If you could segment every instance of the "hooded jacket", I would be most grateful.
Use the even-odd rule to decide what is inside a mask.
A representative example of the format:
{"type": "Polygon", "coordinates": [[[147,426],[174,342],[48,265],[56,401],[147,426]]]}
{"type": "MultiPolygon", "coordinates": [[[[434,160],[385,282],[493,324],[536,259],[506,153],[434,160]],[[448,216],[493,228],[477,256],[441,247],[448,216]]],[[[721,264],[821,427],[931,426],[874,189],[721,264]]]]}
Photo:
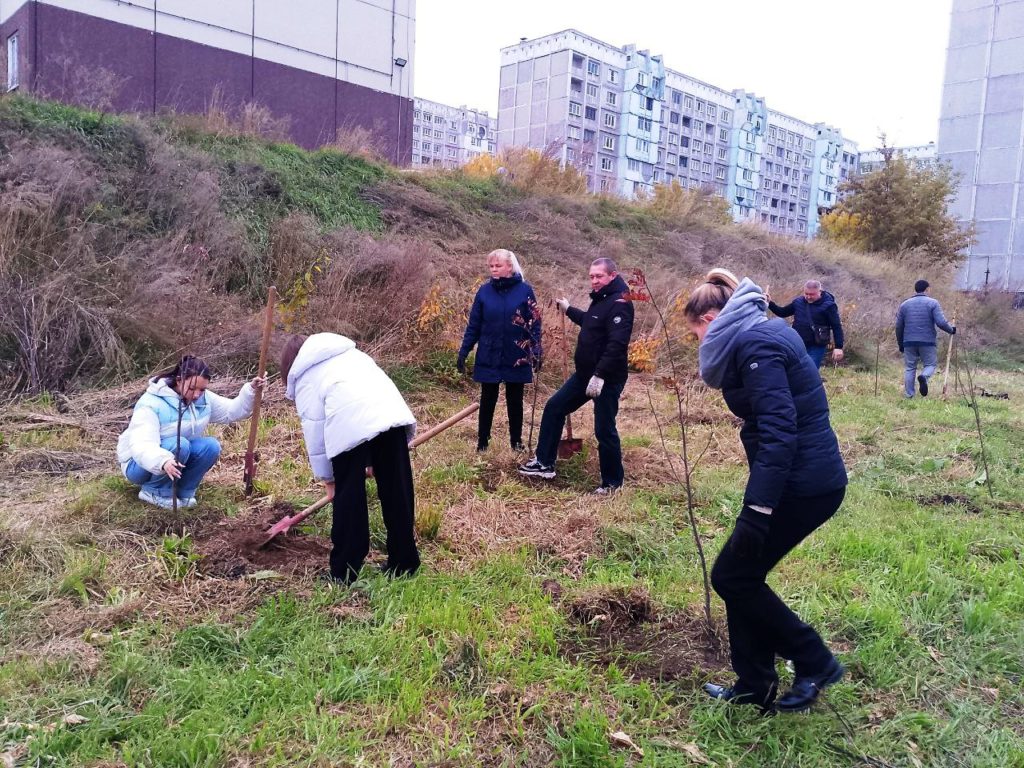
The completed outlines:
{"type": "Polygon", "coordinates": [[[533,367],[530,362],[539,360],[541,355],[541,322],[533,289],[518,273],[511,277],[491,279],[480,287],[474,300],[459,355],[464,361],[475,345],[478,349],[472,378],[478,383],[498,383],[503,382],[528,383],[532,381],[533,367]]]}
{"type": "Polygon", "coordinates": [[[701,376],[709,386],[721,389],[729,410],[744,421],[740,433],[750,471],[743,504],[776,509],[784,496],[817,496],[845,487],[848,480],[836,438],[830,424],[828,403],[821,378],[796,332],[780,320],[764,320],[764,302],[759,288],[746,278],[709,326],[700,349],[701,376]]]}
{"type": "Polygon", "coordinates": [[[359,350],[351,339],[333,333],[321,333],[310,336],[303,344],[289,372],[285,397],[294,401],[301,420],[305,444],[314,476],[321,481],[334,480],[331,459],[395,427],[405,426],[409,441],[415,435],[416,421],[396,386],[369,356],[359,350]]]}
{"type": "Polygon", "coordinates": [[[611,383],[625,382],[628,375],[628,347],[632,332],[634,313],[633,303],[622,297],[630,290],[624,280],[618,275],[600,290],[590,293],[591,303],[586,311],[570,306],[566,314],[569,319],[581,327],[574,355],[576,376],[586,380],[595,375],[611,383]]]}
{"type": "Polygon", "coordinates": [[[844,345],[844,336],[839,314],[838,306],[832,294],[822,290],[821,297],[811,304],[802,296],[797,297],[789,304],[782,307],[770,301],[768,308],[779,317],[794,317],[793,328],[800,336],[806,347],[822,346],[815,341],[812,326],[826,326],[831,328],[834,338],[835,348],[842,349],[844,345]]]}
{"type": "MultiPolygon", "coordinates": [[[[150,381],[146,392],[137,402],[128,426],[118,439],[117,460],[123,471],[132,458],[141,467],[151,474],[163,474],[163,465],[174,458],[174,453],[161,447],[161,440],[176,438],[179,408],[182,402],[178,393],[162,378],[155,378],[150,381]]],[[[250,417],[255,399],[255,392],[250,383],[245,383],[235,399],[222,397],[209,390],[183,409],[181,427],[181,437],[189,440],[203,436],[209,423],[229,423],[250,417]]]]}

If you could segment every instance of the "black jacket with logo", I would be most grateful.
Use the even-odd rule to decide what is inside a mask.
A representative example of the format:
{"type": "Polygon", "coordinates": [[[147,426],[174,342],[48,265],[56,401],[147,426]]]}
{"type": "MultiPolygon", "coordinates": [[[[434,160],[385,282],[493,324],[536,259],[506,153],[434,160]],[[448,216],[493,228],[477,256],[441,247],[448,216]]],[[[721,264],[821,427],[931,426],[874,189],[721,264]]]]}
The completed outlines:
{"type": "Polygon", "coordinates": [[[581,327],[574,356],[576,374],[585,380],[595,375],[609,382],[625,382],[628,372],[628,347],[632,331],[634,312],[633,304],[622,296],[630,290],[621,276],[617,276],[599,291],[590,293],[591,303],[586,311],[571,306],[567,312],[567,317],[581,327]]]}

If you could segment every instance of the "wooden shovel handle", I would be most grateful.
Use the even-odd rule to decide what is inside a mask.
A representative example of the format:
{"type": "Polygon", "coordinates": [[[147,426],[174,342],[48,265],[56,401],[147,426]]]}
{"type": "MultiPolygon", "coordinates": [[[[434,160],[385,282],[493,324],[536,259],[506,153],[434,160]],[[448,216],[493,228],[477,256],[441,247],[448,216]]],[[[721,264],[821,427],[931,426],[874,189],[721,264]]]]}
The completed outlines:
{"type": "MultiPolygon", "coordinates": [[[[255,450],[262,399],[262,390],[258,390],[255,394],[247,445],[245,467],[245,483],[247,496],[252,492],[253,482],[255,475],[255,450]]],[[[265,374],[268,351],[273,328],[274,313],[277,299],[276,286],[269,286],[258,368],[258,377],[262,378],[265,374]]]]}
{"type": "Polygon", "coordinates": [[[413,441],[409,444],[409,448],[415,448],[438,434],[464,419],[478,410],[480,406],[478,402],[474,402],[444,421],[425,431],[415,437],[413,441]]]}
{"type": "MultiPolygon", "coordinates": [[[[562,312],[561,315],[562,347],[562,357],[563,379],[568,379],[568,342],[566,326],[566,313],[562,312]]],[[[571,414],[566,416],[567,440],[572,440],[573,436],[572,429],[571,414]]]]}

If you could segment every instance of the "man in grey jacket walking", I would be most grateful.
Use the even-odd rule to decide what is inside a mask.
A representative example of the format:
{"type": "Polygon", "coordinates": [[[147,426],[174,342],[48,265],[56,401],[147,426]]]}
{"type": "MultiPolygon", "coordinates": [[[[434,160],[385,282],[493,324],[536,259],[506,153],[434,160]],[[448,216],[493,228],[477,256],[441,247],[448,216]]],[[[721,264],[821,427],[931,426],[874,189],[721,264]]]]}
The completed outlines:
{"type": "Polygon", "coordinates": [[[899,350],[905,356],[905,397],[912,398],[915,393],[915,376],[922,396],[928,396],[928,380],[934,373],[937,367],[936,326],[951,335],[956,333],[956,328],[948,323],[938,301],[926,295],[929,283],[922,279],[915,283],[916,295],[906,300],[900,305],[896,318],[896,334],[899,350]],[[919,360],[923,365],[922,373],[917,376],[917,367],[919,360]]]}

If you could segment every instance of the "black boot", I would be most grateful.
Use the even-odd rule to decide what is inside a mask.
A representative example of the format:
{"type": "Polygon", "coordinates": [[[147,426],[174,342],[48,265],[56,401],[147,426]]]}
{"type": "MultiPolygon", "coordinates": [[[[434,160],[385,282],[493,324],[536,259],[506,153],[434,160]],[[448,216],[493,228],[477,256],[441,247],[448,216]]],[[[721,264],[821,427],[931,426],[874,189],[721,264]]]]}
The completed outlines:
{"type": "Polygon", "coordinates": [[[783,712],[797,712],[809,709],[816,699],[821,691],[840,680],[845,675],[845,669],[841,663],[833,657],[830,663],[822,673],[816,675],[796,677],[791,688],[776,702],[776,710],[783,712]]]}
{"type": "Polygon", "coordinates": [[[771,712],[777,693],[777,684],[771,684],[767,690],[754,690],[739,683],[729,687],[719,685],[712,683],[706,683],[703,687],[706,693],[712,698],[739,704],[755,705],[763,715],[771,712]]]}

